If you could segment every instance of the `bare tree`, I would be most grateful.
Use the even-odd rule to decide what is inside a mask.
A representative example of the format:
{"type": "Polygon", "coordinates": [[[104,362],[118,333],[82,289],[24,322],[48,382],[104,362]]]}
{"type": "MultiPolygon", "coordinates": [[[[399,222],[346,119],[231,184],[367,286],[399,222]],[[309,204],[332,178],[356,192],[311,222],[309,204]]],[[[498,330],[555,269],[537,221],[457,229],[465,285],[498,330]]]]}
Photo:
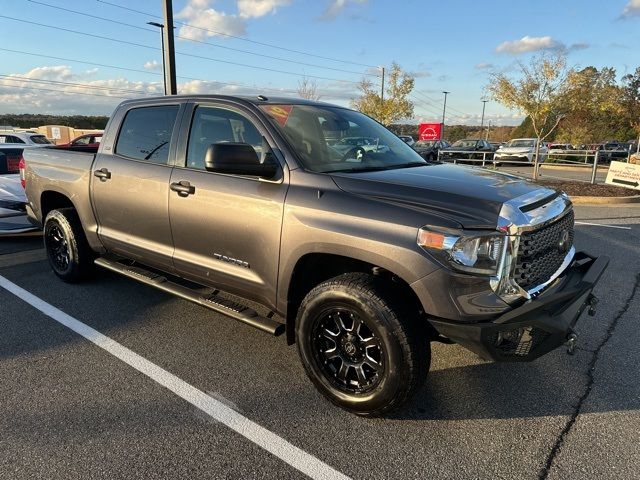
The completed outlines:
{"type": "Polygon", "coordinates": [[[317,84],[315,80],[311,80],[304,76],[302,79],[298,81],[298,87],[297,91],[299,96],[305,99],[318,101],[322,96],[318,92],[317,84]]]}
{"type": "Polygon", "coordinates": [[[569,70],[567,69],[566,58],[563,54],[534,56],[528,65],[519,62],[518,78],[510,78],[504,73],[495,73],[491,75],[487,89],[493,99],[504,105],[508,108],[517,110],[528,116],[537,137],[537,142],[533,176],[534,180],[538,178],[539,152],[541,144],[558,126],[567,113],[567,106],[564,100],[568,85],[569,70]]]}

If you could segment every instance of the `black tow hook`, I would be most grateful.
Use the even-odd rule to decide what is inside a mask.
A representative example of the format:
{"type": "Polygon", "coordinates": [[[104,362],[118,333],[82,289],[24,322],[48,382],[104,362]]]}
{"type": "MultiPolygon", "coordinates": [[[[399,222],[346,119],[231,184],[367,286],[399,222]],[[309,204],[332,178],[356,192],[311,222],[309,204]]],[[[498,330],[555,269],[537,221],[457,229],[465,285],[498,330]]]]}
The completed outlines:
{"type": "Polygon", "coordinates": [[[570,355],[574,355],[576,349],[578,337],[576,333],[572,333],[567,336],[565,344],[567,347],[567,353],[570,355]]]}
{"type": "Polygon", "coordinates": [[[593,317],[596,313],[596,307],[598,303],[598,299],[592,294],[590,294],[587,300],[587,302],[589,306],[588,311],[588,315],[593,317]]]}

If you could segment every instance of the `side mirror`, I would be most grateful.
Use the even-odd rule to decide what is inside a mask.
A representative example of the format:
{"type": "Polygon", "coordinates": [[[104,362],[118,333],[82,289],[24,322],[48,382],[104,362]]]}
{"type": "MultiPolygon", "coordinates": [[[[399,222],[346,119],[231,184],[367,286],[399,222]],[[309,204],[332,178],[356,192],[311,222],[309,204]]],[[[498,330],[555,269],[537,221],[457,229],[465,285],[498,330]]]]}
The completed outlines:
{"type": "Polygon", "coordinates": [[[260,163],[260,160],[255,150],[251,145],[244,143],[218,143],[209,145],[205,154],[205,169],[212,172],[238,175],[255,176],[265,178],[273,178],[276,174],[278,170],[278,166],[269,155],[266,154],[264,163],[260,163]]]}

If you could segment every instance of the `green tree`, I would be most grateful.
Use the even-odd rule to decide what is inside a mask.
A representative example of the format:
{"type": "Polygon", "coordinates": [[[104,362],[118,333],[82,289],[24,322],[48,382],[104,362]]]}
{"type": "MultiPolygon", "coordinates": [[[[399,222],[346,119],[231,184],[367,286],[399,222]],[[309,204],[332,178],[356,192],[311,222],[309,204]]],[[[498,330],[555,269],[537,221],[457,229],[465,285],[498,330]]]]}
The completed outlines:
{"type": "Polygon", "coordinates": [[[384,125],[389,125],[402,119],[411,118],[413,115],[413,103],[407,99],[414,87],[414,77],[407,73],[402,71],[400,66],[394,62],[391,67],[386,84],[384,100],[380,93],[368,79],[363,79],[358,86],[361,94],[356,98],[352,99],[351,104],[353,108],[372,117],[384,125]]]}
{"type": "Polygon", "coordinates": [[[518,78],[512,78],[503,73],[492,73],[487,89],[492,98],[510,109],[516,110],[528,116],[531,122],[532,127],[538,140],[535,159],[533,178],[537,179],[538,174],[539,152],[540,144],[552,134],[566,114],[566,107],[562,101],[567,88],[567,80],[568,72],[565,55],[560,54],[533,57],[528,65],[519,62],[518,78]]]}
{"type": "Polygon", "coordinates": [[[638,67],[633,74],[627,74],[622,79],[622,103],[628,124],[633,128],[636,136],[640,137],[640,67],[638,67]]]}
{"type": "Polygon", "coordinates": [[[574,144],[599,142],[608,138],[616,138],[620,131],[625,129],[624,109],[621,103],[621,90],[616,81],[616,73],[614,68],[604,68],[600,70],[594,67],[588,67],[578,71],[571,71],[568,76],[567,83],[567,90],[564,96],[564,102],[568,111],[559,129],[558,138],[563,141],[574,144]]]}

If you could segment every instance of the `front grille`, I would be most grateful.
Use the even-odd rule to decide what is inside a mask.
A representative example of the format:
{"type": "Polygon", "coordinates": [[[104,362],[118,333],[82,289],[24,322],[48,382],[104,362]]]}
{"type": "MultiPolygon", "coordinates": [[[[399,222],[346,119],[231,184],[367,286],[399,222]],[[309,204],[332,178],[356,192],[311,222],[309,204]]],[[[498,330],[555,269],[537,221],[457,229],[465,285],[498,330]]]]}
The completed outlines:
{"type": "Polygon", "coordinates": [[[574,214],[572,210],[559,220],[537,230],[521,233],[513,280],[523,289],[528,290],[549,280],[554,273],[560,268],[569,250],[573,244],[574,234],[574,214]],[[568,244],[564,249],[560,248],[561,239],[564,231],[568,233],[568,244]]]}

